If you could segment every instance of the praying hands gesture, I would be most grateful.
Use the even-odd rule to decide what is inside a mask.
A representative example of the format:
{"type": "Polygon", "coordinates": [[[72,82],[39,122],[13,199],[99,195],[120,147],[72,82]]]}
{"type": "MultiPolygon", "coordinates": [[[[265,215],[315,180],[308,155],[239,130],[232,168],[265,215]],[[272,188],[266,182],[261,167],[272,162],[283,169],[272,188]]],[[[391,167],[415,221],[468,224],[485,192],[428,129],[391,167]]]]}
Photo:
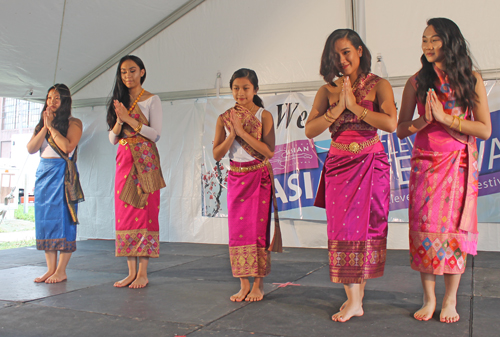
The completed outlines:
{"type": "Polygon", "coordinates": [[[54,119],[55,115],[52,111],[50,107],[47,107],[47,111],[46,109],[43,113],[44,127],[45,128],[50,131],[50,130],[52,127],[52,123],[54,119]]]}
{"type": "Polygon", "coordinates": [[[344,93],[345,101],[344,106],[349,110],[353,112],[354,112],[354,109],[357,105],[356,99],[353,93],[352,86],[349,76],[345,76],[344,78],[343,85],[343,89],[341,93],[341,100],[342,98],[342,93],[344,93]]]}
{"type": "Polygon", "coordinates": [[[429,89],[427,93],[425,119],[427,122],[431,122],[434,119],[440,123],[445,124],[445,118],[447,114],[444,111],[443,106],[436,94],[434,89],[429,89]],[[428,116],[428,110],[432,111],[431,112],[430,116],[428,116]],[[426,107],[429,106],[429,109],[426,107]]]}
{"type": "Polygon", "coordinates": [[[236,113],[235,111],[231,111],[231,123],[232,127],[230,131],[230,133],[235,133],[235,135],[242,137],[242,135],[246,132],[244,129],[240,119],[236,113]]]}
{"type": "Polygon", "coordinates": [[[115,111],[117,118],[117,123],[121,123],[124,122],[128,124],[130,124],[130,119],[132,119],[129,115],[128,111],[123,104],[117,100],[113,101],[115,111]]]}

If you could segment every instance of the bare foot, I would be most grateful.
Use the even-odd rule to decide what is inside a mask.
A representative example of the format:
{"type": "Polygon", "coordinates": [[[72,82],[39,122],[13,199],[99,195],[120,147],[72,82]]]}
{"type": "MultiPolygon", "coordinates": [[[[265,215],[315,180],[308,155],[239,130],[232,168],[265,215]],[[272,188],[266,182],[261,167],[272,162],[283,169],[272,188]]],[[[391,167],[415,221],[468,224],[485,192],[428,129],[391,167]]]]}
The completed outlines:
{"type": "Polygon", "coordinates": [[[145,276],[138,276],[129,286],[129,288],[136,289],[145,288],[148,284],[148,278],[145,276]]]}
{"type": "Polygon", "coordinates": [[[344,308],[340,311],[332,316],[332,320],[334,321],[341,322],[345,322],[349,320],[350,318],[355,316],[358,317],[363,315],[364,313],[362,306],[363,305],[355,304],[351,304],[349,300],[345,302],[343,306],[344,308]]]}
{"type": "Polygon", "coordinates": [[[45,274],[41,276],[34,279],[34,282],[37,283],[42,283],[44,282],[51,276],[56,272],[54,271],[50,271],[48,270],[45,274]]]}
{"type": "Polygon", "coordinates": [[[51,284],[52,283],[58,283],[67,280],[67,276],[65,272],[60,272],[56,271],[56,272],[45,280],[45,283],[51,284]]]}
{"type": "Polygon", "coordinates": [[[451,323],[458,322],[460,317],[456,309],[456,303],[453,303],[449,302],[447,303],[443,303],[443,304],[440,315],[440,321],[446,323],[451,323]]]}
{"type": "Polygon", "coordinates": [[[421,321],[426,321],[430,320],[433,316],[435,309],[436,305],[436,301],[424,301],[423,307],[414,313],[414,318],[421,321]]]}
{"type": "Polygon", "coordinates": [[[235,294],[230,297],[230,300],[234,302],[241,302],[245,300],[250,291],[250,289],[248,288],[243,289],[242,287],[239,292],[235,294]]]}
{"type": "Polygon", "coordinates": [[[245,301],[249,301],[252,302],[256,301],[260,301],[262,300],[264,296],[263,283],[261,283],[261,286],[256,285],[256,283],[254,283],[254,284],[251,291],[246,298],[245,301]]]}
{"type": "Polygon", "coordinates": [[[127,277],[121,280],[114,283],[114,287],[119,287],[117,288],[125,287],[129,285],[135,280],[136,276],[137,275],[128,275],[127,277]]]}

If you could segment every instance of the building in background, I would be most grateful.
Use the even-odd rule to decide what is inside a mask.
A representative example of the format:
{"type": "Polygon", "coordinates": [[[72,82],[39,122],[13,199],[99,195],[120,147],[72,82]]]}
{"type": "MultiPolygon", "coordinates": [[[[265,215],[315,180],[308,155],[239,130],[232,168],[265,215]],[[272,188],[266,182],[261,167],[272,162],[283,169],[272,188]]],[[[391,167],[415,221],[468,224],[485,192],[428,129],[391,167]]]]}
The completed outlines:
{"type": "MultiPolygon", "coordinates": [[[[11,193],[12,188],[16,188],[15,194],[15,198],[10,200],[10,204],[17,204],[19,199],[17,196],[20,188],[27,192],[26,194],[33,194],[33,190],[36,170],[39,160],[39,156],[35,155],[30,156],[27,151],[26,146],[30,139],[36,125],[38,124],[43,107],[40,103],[12,98],[0,98],[1,125],[0,126],[0,203],[4,203],[5,197],[11,193]]],[[[9,212],[7,216],[9,218],[9,212]]]]}

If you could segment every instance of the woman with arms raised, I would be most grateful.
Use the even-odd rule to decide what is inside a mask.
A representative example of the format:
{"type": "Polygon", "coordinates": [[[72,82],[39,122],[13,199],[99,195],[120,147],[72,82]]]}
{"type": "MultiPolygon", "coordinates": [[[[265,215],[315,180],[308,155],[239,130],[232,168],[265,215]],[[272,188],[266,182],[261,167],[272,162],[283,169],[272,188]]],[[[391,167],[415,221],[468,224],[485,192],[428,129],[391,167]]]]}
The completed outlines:
{"type": "Polygon", "coordinates": [[[377,128],[392,133],[396,127],[396,111],[392,89],[388,81],[370,73],[371,59],[370,52],[355,31],[348,29],[340,29],[333,32],[327,40],[322,56],[320,72],[327,83],[319,89],[306,124],[305,132],[308,138],[316,137],[327,129],[331,132],[332,138],[331,146],[325,162],[315,205],[326,209],[328,242],[331,282],[343,283],[347,296],[347,301],[341,306],[340,311],[332,316],[333,321],[344,322],[355,316],[363,316],[362,300],[367,279],[383,276],[385,263],[390,184],[389,179],[390,169],[384,148],[377,134],[377,128]]]}
{"type": "Polygon", "coordinates": [[[415,319],[427,321],[432,317],[436,307],[435,284],[436,275],[443,275],[446,289],[439,320],[449,323],[459,321],[459,316],[456,310],[457,293],[461,275],[465,270],[467,253],[476,255],[477,243],[477,210],[478,182],[476,137],[487,140],[491,133],[491,124],[485,88],[481,76],[472,70],[472,62],[465,39],[454,22],[445,18],[433,18],[428,21],[422,39],[421,70],[407,81],[404,91],[397,131],[398,138],[404,138],[416,133],[411,163],[409,204],[410,250],[411,267],[420,272],[424,292],[423,307],[414,314],[415,319]],[[415,107],[417,105],[419,117],[413,120],[415,107]]]}

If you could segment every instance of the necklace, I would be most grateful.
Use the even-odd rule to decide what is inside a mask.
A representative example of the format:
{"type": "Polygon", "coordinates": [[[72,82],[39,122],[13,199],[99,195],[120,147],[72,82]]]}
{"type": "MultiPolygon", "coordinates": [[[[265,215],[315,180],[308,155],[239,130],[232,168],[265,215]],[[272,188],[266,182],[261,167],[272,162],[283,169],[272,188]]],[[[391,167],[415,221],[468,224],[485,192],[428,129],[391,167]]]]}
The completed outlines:
{"type": "Polygon", "coordinates": [[[141,92],[137,97],[132,105],[128,111],[129,116],[132,111],[133,111],[139,100],[143,94],[145,90],[144,87],[141,92]]]}

